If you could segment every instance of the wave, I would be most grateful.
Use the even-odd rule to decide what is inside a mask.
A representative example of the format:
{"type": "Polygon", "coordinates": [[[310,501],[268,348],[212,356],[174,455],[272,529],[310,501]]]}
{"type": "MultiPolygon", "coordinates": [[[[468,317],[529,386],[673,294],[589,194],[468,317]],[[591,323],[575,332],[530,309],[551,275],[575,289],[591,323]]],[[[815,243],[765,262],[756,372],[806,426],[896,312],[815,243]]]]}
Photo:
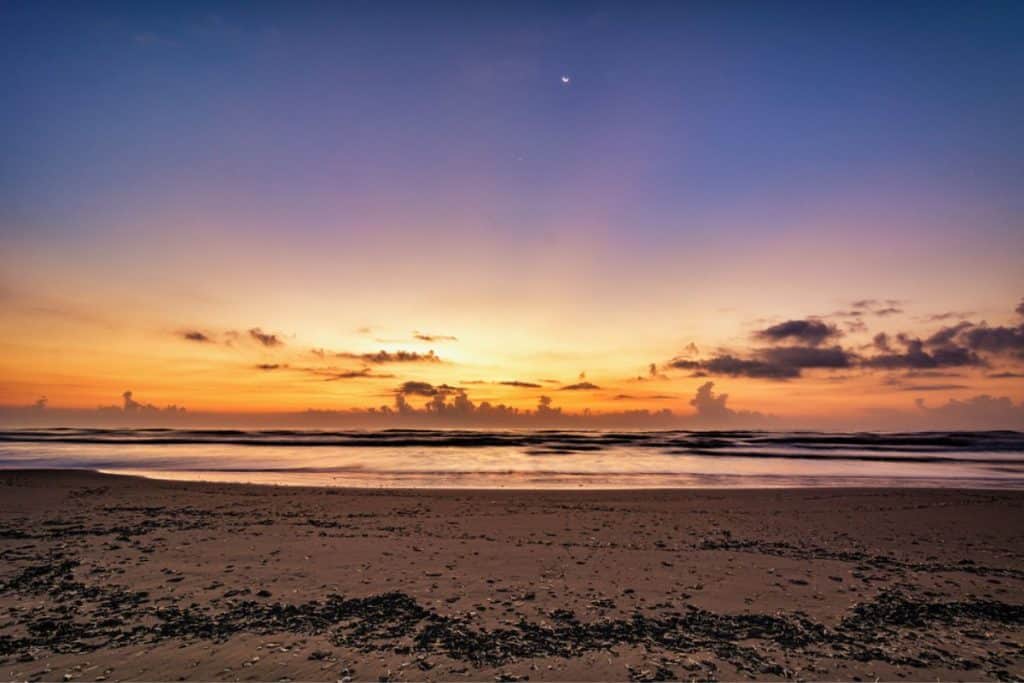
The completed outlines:
{"type": "Polygon", "coordinates": [[[854,433],[734,431],[608,431],[520,430],[498,431],[397,429],[376,431],[112,429],[49,428],[0,430],[0,468],[85,468],[162,477],[332,486],[503,487],[587,487],[826,486],[863,484],[911,486],[936,485],[981,488],[1024,488],[1024,433],[1009,431],[970,432],[854,433]]]}
{"type": "Polygon", "coordinates": [[[667,431],[619,432],[541,430],[525,431],[425,430],[396,429],[376,431],[244,430],[110,429],[50,428],[46,429],[17,429],[0,431],[0,442],[35,443],[172,445],[211,444],[244,446],[390,448],[430,447],[443,448],[516,447],[532,449],[536,454],[599,451],[617,447],[649,448],[692,455],[725,454],[732,450],[747,450],[743,457],[768,456],[783,457],[799,451],[829,451],[837,455],[846,451],[871,452],[900,452],[909,454],[975,452],[1024,453],[1024,433],[1013,431],[874,433],[765,432],[751,431],[667,431]]]}

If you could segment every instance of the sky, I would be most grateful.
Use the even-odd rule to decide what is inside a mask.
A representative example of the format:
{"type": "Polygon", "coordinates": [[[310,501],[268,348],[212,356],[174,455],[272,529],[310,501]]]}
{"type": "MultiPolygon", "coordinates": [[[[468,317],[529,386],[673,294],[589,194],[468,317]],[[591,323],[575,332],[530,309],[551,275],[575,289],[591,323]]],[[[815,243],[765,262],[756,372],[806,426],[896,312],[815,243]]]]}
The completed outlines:
{"type": "Polygon", "coordinates": [[[0,421],[101,422],[109,419],[286,422],[301,414],[317,424],[419,422],[630,425],[738,423],[829,427],[1024,427],[1024,7],[1015,2],[330,3],[0,1],[0,267],[0,421]]]}

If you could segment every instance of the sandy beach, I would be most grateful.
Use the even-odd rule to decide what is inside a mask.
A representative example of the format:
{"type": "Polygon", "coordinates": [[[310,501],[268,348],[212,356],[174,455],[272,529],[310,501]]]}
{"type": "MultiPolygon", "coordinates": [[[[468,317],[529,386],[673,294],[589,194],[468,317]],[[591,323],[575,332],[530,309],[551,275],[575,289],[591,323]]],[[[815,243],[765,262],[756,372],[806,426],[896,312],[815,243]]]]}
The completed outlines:
{"type": "Polygon", "coordinates": [[[0,678],[23,680],[653,680],[696,679],[1009,680],[1024,677],[1024,492],[868,489],[617,491],[399,491],[301,488],[174,482],[69,471],[0,471],[0,678]]]}

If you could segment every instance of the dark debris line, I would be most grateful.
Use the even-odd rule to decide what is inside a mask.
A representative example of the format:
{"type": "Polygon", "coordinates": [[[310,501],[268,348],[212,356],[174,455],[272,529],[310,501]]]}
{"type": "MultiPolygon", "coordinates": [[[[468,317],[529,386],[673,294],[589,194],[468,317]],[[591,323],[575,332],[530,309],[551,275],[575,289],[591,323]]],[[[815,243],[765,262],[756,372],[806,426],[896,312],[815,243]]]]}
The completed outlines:
{"type": "Polygon", "coordinates": [[[74,579],[78,560],[57,553],[45,564],[27,567],[0,587],[0,594],[47,595],[56,603],[52,607],[32,609],[16,617],[25,630],[19,635],[0,634],[0,659],[16,656],[32,658],[32,652],[75,653],[136,644],[153,644],[171,639],[223,641],[239,633],[271,634],[275,633],[328,634],[334,644],[366,652],[381,651],[441,655],[477,666],[499,666],[521,658],[572,657],[621,645],[659,648],[678,653],[709,651],[747,673],[783,675],[788,671],[770,657],[770,649],[858,661],[879,661],[908,666],[948,666],[959,669],[985,668],[990,675],[1010,680],[1009,663],[993,655],[979,662],[965,660],[940,648],[900,637],[905,631],[937,624],[1024,624],[1024,606],[995,601],[921,602],[898,590],[882,593],[874,601],[857,604],[834,629],[799,614],[755,614],[723,615],[690,606],[684,611],[653,617],[637,612],[628,618],[582,622],[569,610],[552,611],[550,625],[523,620],[504,629],[477,628],[469,617],[441,615],[400,591],[353,599],[330,593],[325,599],[296,604],[244,600],[219,613],[197,605],[162,607],[151,606],[149,595],[112,586],[87,585],[74,579]],[[738,644],[751,639],[765,644],[758,648],[738,644]]]}

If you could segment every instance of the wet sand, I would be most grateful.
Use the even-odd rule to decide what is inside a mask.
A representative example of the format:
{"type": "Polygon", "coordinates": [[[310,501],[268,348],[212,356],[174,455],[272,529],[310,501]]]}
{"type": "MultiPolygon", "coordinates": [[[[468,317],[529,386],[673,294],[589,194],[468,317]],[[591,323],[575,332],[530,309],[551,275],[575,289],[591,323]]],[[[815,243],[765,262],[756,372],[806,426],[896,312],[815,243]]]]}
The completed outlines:
{"type": "Polygon", "coordinates": [[[1024,492],[869,489],[613,491],[609,492],[349,490],[168,482],[81,472],[1,471],[0,484],[0,678],[36,680],[640,680],[701,679],[1004,680],[1024,677],[1024,492]]]}

